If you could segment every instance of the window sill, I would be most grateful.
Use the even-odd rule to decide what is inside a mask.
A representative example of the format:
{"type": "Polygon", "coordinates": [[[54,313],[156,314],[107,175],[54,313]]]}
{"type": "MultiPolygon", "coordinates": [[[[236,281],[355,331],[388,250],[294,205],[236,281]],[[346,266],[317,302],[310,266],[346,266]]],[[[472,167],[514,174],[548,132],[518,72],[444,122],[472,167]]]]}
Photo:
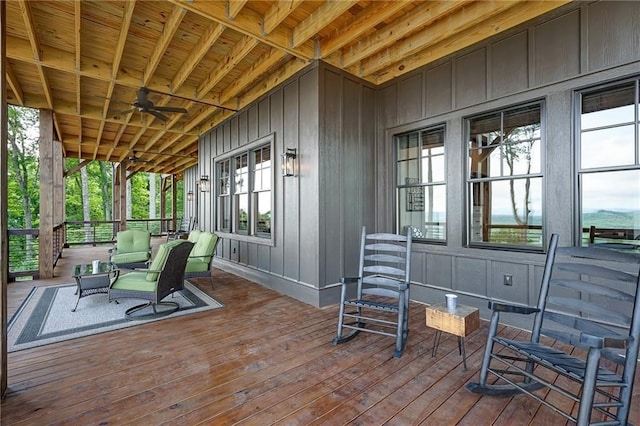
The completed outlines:
{"type": "Polygon", "coordinates": [[[226,232],[218,231],[214,232],[221,238],[238,241],[246,242],[261,245],[270,246],[274,246],[273,235],[269,238],[265,237],[261,237],[250,235],[246,235],[226,232]]]}

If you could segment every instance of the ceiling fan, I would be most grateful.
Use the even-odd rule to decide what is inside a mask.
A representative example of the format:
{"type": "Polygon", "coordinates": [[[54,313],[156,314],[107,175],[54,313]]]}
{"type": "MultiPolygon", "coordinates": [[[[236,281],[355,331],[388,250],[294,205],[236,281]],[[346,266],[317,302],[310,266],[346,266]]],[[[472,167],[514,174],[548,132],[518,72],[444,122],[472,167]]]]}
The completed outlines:
{"type": "Polygon", "coordinates": [[[120,113],[123,114],[128,114],[136,110],[142,113],[148,113],[163,121],[169,120],[167,116],[163,112],[176,113],[189,113],[185,108],[165,106],[156,106],[148,97],[150,90],[143,86],[137,92],[137,98],[130,104],[134,107],[120,113]]]}
{"type": "Polygon", "coordinates": [[[131,155],[127,156],[127,161],[131,163],[146,163],[151,161],[149,160],[147,160],[137,155],[137,151],[133,151],[131,155]]]}

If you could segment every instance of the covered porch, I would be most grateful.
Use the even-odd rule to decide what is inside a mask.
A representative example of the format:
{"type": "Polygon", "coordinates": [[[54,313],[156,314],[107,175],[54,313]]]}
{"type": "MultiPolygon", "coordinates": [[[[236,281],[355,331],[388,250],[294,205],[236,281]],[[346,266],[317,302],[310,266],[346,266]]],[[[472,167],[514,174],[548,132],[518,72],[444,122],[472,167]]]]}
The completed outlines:
{"type": "MultiPolygon", "coordinates": [[[[565,424],[564,419],[524,395],[511,398],[481,397],[464,389],[466,383],[477,378],[487,331],[486,321],[466,341],[468,371],[464,372],[455,337],[444,334],[436,357],[432,357],[435,331],[425,326],[425,305],[413,301],[410,310],[410,338],[404,356],[398,359],[393,358],[393,339],[367,333],[344,345],[335,346],[330,343],[336,332],[337,306],[319,309],[229,273],[214,270],[212,291],[209,279],[197,279],[192,282],[225,305],[222,309],[179,317],[12,353],[8,357],[8,395],[2,406],[0,421],[4,424],[159,424],[323,424],[458,425],[565,424]]],[[[11,283],[8,288],[9,316],[14,313],[32,285],[44,286],[71,282],[71,266],[79,262],[87,262],[102,255],[106,247],[68,248],[56,267],[56,278],[25,283],[11,283]]],[[[636,404],[632,409],[630,422],[640,424],[640,410],[636,404]]],[[[523,331],[507,327],[502,331],[514,336],[523,331]]],[[[640,380],[636,380],[634,395],[640,392],[640,380]]]]}

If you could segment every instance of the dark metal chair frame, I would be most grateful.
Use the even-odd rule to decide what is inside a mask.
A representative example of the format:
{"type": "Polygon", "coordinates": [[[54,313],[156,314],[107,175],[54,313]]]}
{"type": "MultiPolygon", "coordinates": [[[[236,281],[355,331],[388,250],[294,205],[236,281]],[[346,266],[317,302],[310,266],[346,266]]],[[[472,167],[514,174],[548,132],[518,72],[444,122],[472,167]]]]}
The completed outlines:
{"type": "Polygon", "coordinates": [[[570,421],[580,425],[603,421],[599,424],[626,424],[629,414],[640,339],[640,326],[639,257],[632,254],[591,247],[557,247],[558,236],[554,234],[549,245],[537,307],[521,306],[490,302],[489,306],[493,312],[489,328],[489,333],[478,383],[467,383],[467,390],[485,395],[506,396],[525,393],[570,421]],[[497,330],[501,313],[535,314],[530,340],[507,339],[498,335],[497,330]],[[563,351],[542,343],[542,335],[576,349],[563,351]],[[549,373],[570,379],[554,381],[549,379],[549,373]],[[488,381],[489,372],[499,379],[495,384],[488,381]],[[549,395],[533,393],[544,388],[552,391],[549,395]],[[566,398],[572,401],[565,410],[560,402],[566,398]],[[574,403],[578,405],[577,416],[572,410],[574,403]],[[556,261],[557,256],[567,257],[561,261],[556,261]]]}
{"type": "Polygon", "coordinates": [[[184,288],[184,273],[188,256],[194,244],[186,241],[170,249],[170,250],[163,268],[159,271],[146,270],[143,272],[158,272],[157,284],[155,291],[147,291],[125,290],[109,288],[109,301],[124,298],[134,298],[148,300],[148,302],[128,309],[124,315],[129,319],[145,319],[168,315],[178,310],[179,306],[176,302],[170,301],[163,301],[164,298],[184,288]],[[141,315],[135,315],[135,313],[150,306],[154,313],[141,315]],[[156,308],[160,306],[167,308],[160,311],[156,308]]]}
{"type": "Polygon", "coordinates": [[[409,333],[408,316],[410,286],[411,232],[406,236],[387,233],[367,234],[364,226],[361,237],[359,271],[359,277],[342,277],[342,284],[337,337],[333,341],[333,345],[349,341],[361,331],[395,337],[396,341],[394,357],[399,358],[403,354],[409,333]],[[348,297],[350,284],[357,284],[356,294],[354,298],[348,297]],[[348,334],[344,335],[344,329],[353,330],[348,334]],[[386,315],[380,313],[386,311],[386,315]]]}

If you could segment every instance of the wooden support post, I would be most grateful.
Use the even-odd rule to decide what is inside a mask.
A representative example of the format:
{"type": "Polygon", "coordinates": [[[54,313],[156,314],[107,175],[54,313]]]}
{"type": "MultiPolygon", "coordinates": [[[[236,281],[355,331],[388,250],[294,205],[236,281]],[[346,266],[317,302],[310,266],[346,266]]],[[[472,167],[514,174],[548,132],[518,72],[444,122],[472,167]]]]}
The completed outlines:
{"type": "Polygon", "coordinates": [[[126,198],[126,184],[127,180],[126,171],[126,162],[124,161],[114,167],[115,169],[113,175],[113,217],[114,223],[117,222],[117,225],[114,224],[114,236],[117,231],[121,231],[126,229],[126,213],[127,209],[126,198]]]}
{"type": "MultiPolygon", "coordinates": [[[[6,236],[8,231],[8,196],[7,192],[8,180],[8,154],[7,150],[8,134],[8,128],[6,86],[6,2],[2,1],[0,5],[0,235],[6,236]]],[[[7,379],[8,369],[7,356],[8,358],[7,337],[8,313],[7,299],[8,291],[8,238],[0,238],[0,359],[0,399],[5,399],[8,383],[7,379]]]]}
{"type": "Polygon", "coordinates": [[[54,147],[53,134],[54,130],[53,115],[53,111],[40,109],[40,141],[39,146],[40,178],[40,221],[38,243],[39,241],[39,272],[40,278],[52,278],[54,265],[53,241],[54,215],[54,202],[56,195],[54,192],[54,147]]]}

